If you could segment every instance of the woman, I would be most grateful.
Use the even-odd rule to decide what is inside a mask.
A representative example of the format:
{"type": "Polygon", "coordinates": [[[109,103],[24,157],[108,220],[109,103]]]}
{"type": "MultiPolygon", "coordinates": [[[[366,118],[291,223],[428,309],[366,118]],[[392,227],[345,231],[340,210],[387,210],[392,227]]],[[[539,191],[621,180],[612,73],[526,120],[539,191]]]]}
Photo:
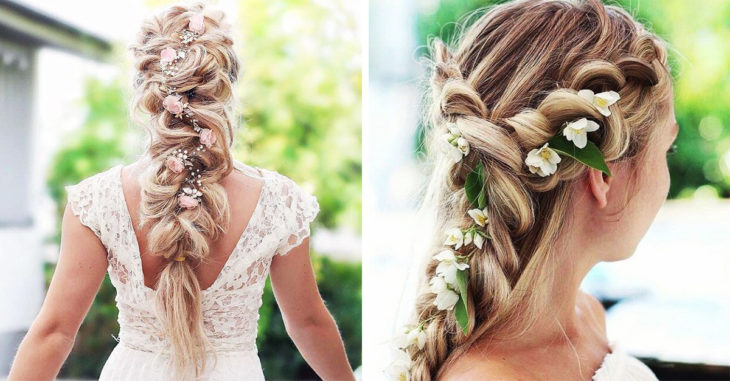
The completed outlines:
{"type": "Polygon", "coordinates": [[[354,380],[338,330],[319,295],[309,259],[309,225],[319,211],[317,200],[288,178],[273,171],[248,166],[233,159],[229,149],[233,142],[232,95],[240,66],[233,48],[230,29],[220,12],[205,10],[202,4],[174,6],[144,24],[133,47],[137,75],[133,108],[151,116],[143,122],[150,132],[150,143],[144,158],[128,166],[118,165],[67,188],[69,201],[63,216],[61,253],[44,305],[19,349],[8,380],[53,380],[69,353],[77,331],[107,270],[117,293],[120,330],[118,343],[101,372],[100,380],[262,380],[263,375],[255,344],[258,314],[265,282],[269,273],[288,332],[306,360],[323,379],[354,380]]]}
{"type": "Polygon", "coordinates": [[[417,301],[415,319],[397,343],[394,376],[419,380],[655,380],[655,376],[641,362],[620,352],[607,341],[604,309],[596,299],[578,290],[583,277],[597,262],[623,260],[631,255],[667,196],[670,183],[665,154],[671,153],[678,129],[674,116],[672,86],[664,43],[617,6],[604,6],[599,0],[515,1],[491,7],[462,31],[453,49],[438,40],[433,41],[428,143],[434,167],[425,205],[434,207],[436,226],[428,256],[422,292],[417,301]]]}

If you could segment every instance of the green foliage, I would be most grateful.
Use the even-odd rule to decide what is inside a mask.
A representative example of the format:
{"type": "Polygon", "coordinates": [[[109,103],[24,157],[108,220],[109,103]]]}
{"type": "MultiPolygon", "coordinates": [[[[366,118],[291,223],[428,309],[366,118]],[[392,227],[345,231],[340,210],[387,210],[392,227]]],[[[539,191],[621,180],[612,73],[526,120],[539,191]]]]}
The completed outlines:
{"type": "Polygon", "coordinates": [[[609,176],[613,176],[612,175],[604,160],[603,155],[598,147],[592,141],[588,140],[584,148],[579,148],[572,142],[568,140],[562,134],[558,134],[549,140],[549,148],[554,150],[563,155],[571,157],[590,167],[597,169],[609,176]]]}
{"type": "Polygon", "coordinates": [[[487,206],[487,195],[484,186],[485,177],[483,164],[479,163],[476,168],[471,171],[467,176],[465,182],[465,192],[468,199],[474,208],[483,209],[487,206]]]}
{"type": "Polygon", "coordinates": [[[85,84],[85,90],[82,102],[86,107],[86,117],[80,129],[69,137],[64,147],[55,154],[47,180],[47,187],[58,208],[59,216],[61,215],[65,206],[65,185],[73,184],[89,176],[104,170],[121,161],[126,151],[123,143],[129,131],[127,127],[125,102],[118,83],[105,84],[95,79],[88,79],[85,84]]]}
{"type": "Polygon", "coordinates": [[[346,9],[345,0],[328,2],[311,2],[292,0],[244,0],[239,3],[244,46],[241,52],[244,66],[239,96],[242,100],[242,110],[247,128],[239,135],[242,147],[236,151],[237,156],[253,164],[275,169],[310,187],[317,196],[322,209],[317,222],[329,227],[345,225],[360,229],[361,219],[361,85],[360,46],[356,36],[354,15],[346,9]]]}
{"type": "MultiPolygon", "coordinates": [[[[678,152],[670,157],[669,164],[671,179],[670,198],[691,196],[698,187],[707,186],[714,188],[721,197],[730,197],[730,118],[730,113],[726,106],[730,101],[730,77],[726,75],[730,62],[726,41],[730,40],[730,25],[726,21],[730,16],[730,1],[707,1],[698,6],[696,2],[681,0],[620,0],[603,2],[620,6],[627,10],[639,21],[669,43],[668,59],[674,80],[675,104],[675,116],[681,128],[677,141],[678,152]]],[[[457,21],[474,20],[468,14],[482,7],[501,3],[505,1],[465,0],[443,0],[421,10],[416,25],[419,45],[425,46],[431,38],[438,36],[445,41],[453,41],[457,30],[457,21]]],[[[421,154],[424,129],[419,125],[416,146],[421,154]]],[[[420,49],[421,54],[427,54],[426,49],[420,49]]]]}
{"type": "MultiPolygon", "coordinates": [[[[348,357],[353,368],[358,367],[361,363],[362,326],[361,321],[362,308],[361,277],[362,267],[360,263],[335,262],[325,256],[311,255],[320,292],[336,322],[344,340],[348,357]]],[[[317,379],[316,375],[306,363],[295,347],[285,330],[281,313],[274,301],[270,283],[267,280],[263,300],[263,306],[260,311],[258,345],[259,352],[266,379],[317,379]]]]}
{"type": "Polygon", "coordinates": [[[463,333],[466,335],[468,331],[468,308],[467,304],[468,290],[468,283],[469,269],[457,271],[457,284],[459,288],[460,297],[456,304],[454,313],[458,324],[463,333]]]}

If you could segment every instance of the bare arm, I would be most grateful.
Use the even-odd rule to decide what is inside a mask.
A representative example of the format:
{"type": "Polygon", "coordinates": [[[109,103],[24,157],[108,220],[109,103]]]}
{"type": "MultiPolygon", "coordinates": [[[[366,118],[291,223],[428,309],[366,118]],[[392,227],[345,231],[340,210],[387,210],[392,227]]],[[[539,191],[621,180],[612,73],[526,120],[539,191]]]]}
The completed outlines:
{"type": "Polygon", "coordinates": [[[271,267],[271,277],[274,293],[278,304],[282,312],[287,332],[307,362],[323,380],[354,380],[354,375],[347,359],[343,343],[334,320],[325,306],[318,290],[309,255],[309,240],[307,237],[301,244],[283,256],[275,255],[271,267]]]}
{"type": "Polygon", "coordinates": [[[60,253],[58,262],[44,302],[38,315],[20,345],[9,375],[8,381],[45,380],[53,380],[56,376],[71,350],[78,330],[92,302],[105,275],[107,263],[105,248],[94,233],[80,222],[67,205],[63,215],[60,253]]]}

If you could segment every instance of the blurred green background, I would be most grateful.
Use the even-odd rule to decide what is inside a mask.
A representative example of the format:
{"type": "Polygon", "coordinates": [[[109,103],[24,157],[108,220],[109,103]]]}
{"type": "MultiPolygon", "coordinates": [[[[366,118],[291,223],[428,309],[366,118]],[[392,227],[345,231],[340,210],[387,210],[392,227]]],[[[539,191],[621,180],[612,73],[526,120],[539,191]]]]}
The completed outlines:
{"type": "MultiPolygon", "coordinates": [[[[234,148],[234,157],[249,164],[276,170],[292,178],[317,196],[321,209],[313,229],[315,235],[317,228],[361,230],[361,67],[360,46],[355,16],[345,0],[322,2],[291,0],[240,0],[237,27],[237,50],[244,66],[237,89],[241,125],[234,148]]],[[[130,61],[123,42],[115,47],[115,62],[125,63],[119,79],[109,84],[92,78],[86,82],[83,103],[87,111],[83,125],[68,137],[64,147],[56,153],[47,182],[48,189],[56,202],[59,223],[66,201],[63,187],[122,162],[129,163],[139,155],[146,136],[141,126],[131,126],[127,113],[130,91],[126,78],[130,78],[130,61]]],[[[313,253],[312,258],[321,294],[339,326],[353,369],[361,365],[361,261],[337,261],[322,253],[313,253]]],[[[111,335],[118,333],[115,292],[107,276],[81,328],[73,350],[59,377],[74,378],[96,378],[116,342],[111,335]]],[[[259,325],[258,347],[266,379],[315,379],[316,375],[306,364],[287,336],[280,313],[267,282],[259,325]]],[[[166,1],[147,1],[151,9],[170,3],[166,1]]],[[[53,263],[46,265],[46,277],[49,281],[53,271],[53,263]]],[[[60,227],[54,241],[60,239],[60,227]]]]}
{"type": "MultiPolygon", "coordinates": [[[[706,197],[713,198],[730,198],[730,118],[730,75],[727,69],[730,65],[730,55],[726,46],[730,38],[730,0],[704,0],[700,2],[681,0],[617,0],[603,3],[617,5],[627,10],[639,21],[670,44],[669,61],[674,79],[675,103],[675,114],[681,129],[677,139],[678,153],[669,156],[671,179],[670,198],[706,197]]],[[[429,37],[439,36],[445,41],[452,41],[458,20],[464,15],[481,7],[506,2],[502,0],[495,1],[475,0],[443,0],[439,1],[422,1],[416,25],[418,44],[425,47],[429,37]]],[[[427,49],[419,49],[420,53],[425,54],[427,49]]],[[[416,146],[421,146],[418,140],[416,146]]]]}

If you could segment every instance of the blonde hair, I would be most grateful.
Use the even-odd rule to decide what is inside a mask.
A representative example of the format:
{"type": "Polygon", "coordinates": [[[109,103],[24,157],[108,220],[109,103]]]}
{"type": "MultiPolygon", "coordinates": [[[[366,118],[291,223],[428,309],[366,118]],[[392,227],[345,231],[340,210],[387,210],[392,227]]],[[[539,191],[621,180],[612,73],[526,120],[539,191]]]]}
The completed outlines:
{"type": "Polygon", "coordinates": [[[481,250],[471,246],[461,254],[471,254],[468,288],[468,335],[462,334],[452,312],[440,310],[434,305],[435,294],[425,291],[417,299],[416,320],[422,323],[428,339],[423,349],[409,348],[412,361],[411,375],[416,381],[436,378],[477,340],[524,332],[534,320],[544,303],[550,277],[557,271],[551,247],[566,227],[567,212],[573,183],[586,172],[587,166],[573,160],[563,160],[554,175],[541,177],[530,173],[524,162],[528,151],[537,148],[556,135],[564,122],[585,116],[598,121],[602,128],[590,135],[608,161],[633,163],[644,155],[652,135],[671,103],[671,80],[664,41],[646,30],[621,8],[603,4],[598,0],[572,1],[559,0],[537,1],[512,1],[478,11],[474,21],[462,30],[453,49],[436,38],[431,45],[431,75],[427,117],[431,128],[425,140],[434,166],[424,202],[435,209],[435,227],[423,284],[434,276],[437,263],[430,257],[443,249],[443,232],[452,227],[468,228],[472,222],[466,214],[470,204],[464,192],[465,176],[480,163],[485,167],[485,188],[489,202],[487,231],[490,237],[481,250]],[[439,139],[447,130],[446,123],[455,123],[472,151],[456,165],[438,149],[439,139]],[[616,90],[621,98],[607,118],[577,95],[579,89],[591,89],[596,92],[616,90]]]}
{"type": "Polygon", "coordinates": [[[229,204],[225,190],[219,182],[234,169],[230,149],[233,142],[234,123],[232,117],[233,85],[238,78],[239,62],[233,44],[229,25],[225,23],[223,13],[216,10],[206,10],[201,2],[188,6],[172,6],[153,18],[144,21],[135,43],[131,45],[135,61],[136,76],[132,112],[141,111],[150,117],[142,121],[151,136],[146,153],[153,161],[142,180],[141,224],[150,226],[147,236],[149,253],[168,259],[156,283],[157,314],[171,343],[170,362],[179,379],[187,378],[193,369],[196,379],[206,366],[206,353],[211,344],[204,332],[201,302],[201,288],[194,271],[192,262],[202,262],[210,253],[209,242],[216,240],[227,228],[230,218],[229,204]],[[186,176],[185,170],[177,174],[164,166],[165,159],[178,148],[192,152],[199,144],[199,136],[187,119],[179,119],[163,109],[163,101],[167,95],[162,86],[166,80],[169,85],[174,86],[195,116],[200,127],[211,129],[219,139],[212,145],[198,154],[196,160],[201,169],[198,189],[203,192],[200,205],[192,209],[178,208],[177,195],[186,176]],[[186,57],[178,64],[176,73],[166,79],[160,68],[160,52],[167,47],[180,47],[180,33],[187,28],[190,17],[200,13],[204,14],[205,31],[191,43],[186,57]],[[177,257],[188,258],[183,261],[173,260],[177,257]]]}

